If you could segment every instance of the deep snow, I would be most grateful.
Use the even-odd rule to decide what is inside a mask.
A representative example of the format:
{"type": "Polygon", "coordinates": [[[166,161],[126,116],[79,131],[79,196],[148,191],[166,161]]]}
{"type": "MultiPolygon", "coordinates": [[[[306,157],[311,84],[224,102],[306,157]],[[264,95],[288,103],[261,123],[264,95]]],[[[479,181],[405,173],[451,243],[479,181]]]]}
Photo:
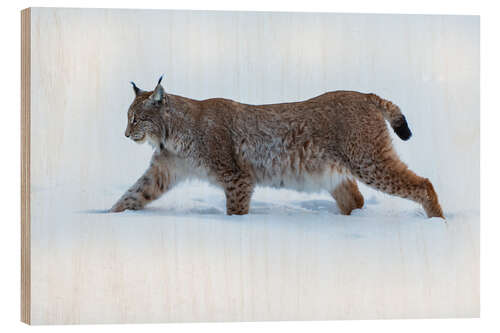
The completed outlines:
{"type": "Polygon", "coordinates": [[[33,294],[33,321],[76,323],[143,322],[228,320],[350,319],[477,316],[479,296],[478,212],[445,212],[447,220],[426,218],[422,208],[411,202],[377,193],[362,187],[366,200],[365,208],[354,211],[351,216],[341,216],[333,199],[327,194],[305,194],[292,191],[257,188],[249,216],[226,216],[224,192],[204,183],[189,182],[180,185],[144,210],[110,214],[105,211],[126,189],[117,187],[96,195],[64,190],[40,190],[32,206],[51,226],[40,223],[33,223],[33,233],[37,235],[32,244],[33,294]],[[52,209],[50,203],[61,199],[65,200],[52,209]]]}

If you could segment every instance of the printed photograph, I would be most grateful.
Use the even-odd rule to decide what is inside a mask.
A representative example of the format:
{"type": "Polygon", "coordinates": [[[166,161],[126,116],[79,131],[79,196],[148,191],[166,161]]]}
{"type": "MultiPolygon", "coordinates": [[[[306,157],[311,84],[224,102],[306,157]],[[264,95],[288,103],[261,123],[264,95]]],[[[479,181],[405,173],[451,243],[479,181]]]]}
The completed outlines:
{"type": "Polygon", "coordinates": [[[31,8],[23,12],[25,51],[23,129],[23,161],[26,171],[23,223],[27,236],[23,321],[35,324],[151,323],[164,322],[452,318],[479,317],[479,159],[480,153],[479,16],[203,11],[169,10],[31,8]]]}

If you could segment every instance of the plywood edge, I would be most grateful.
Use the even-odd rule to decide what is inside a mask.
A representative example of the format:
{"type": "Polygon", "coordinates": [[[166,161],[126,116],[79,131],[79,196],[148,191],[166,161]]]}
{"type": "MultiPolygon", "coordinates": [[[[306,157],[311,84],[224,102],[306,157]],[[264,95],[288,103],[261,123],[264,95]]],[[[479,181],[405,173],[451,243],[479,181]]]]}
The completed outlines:
{"type": "Polygon", "coordinates": [[[31,264],[30,205],[30,109],[31,95],[30,91],[31,57],[31,9],[28,8],[21,11],[21,321],[27,324],[31,323],[31,264]]]}

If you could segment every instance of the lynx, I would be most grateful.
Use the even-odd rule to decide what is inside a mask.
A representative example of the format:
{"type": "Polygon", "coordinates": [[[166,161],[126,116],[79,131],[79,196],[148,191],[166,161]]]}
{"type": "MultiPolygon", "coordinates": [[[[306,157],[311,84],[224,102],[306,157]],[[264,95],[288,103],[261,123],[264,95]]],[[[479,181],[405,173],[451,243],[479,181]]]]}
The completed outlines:
{"type": "Polygon", "coordinates": [[[430,181],[415,174],[399,159],[393,147],[385,121],[389,122],[396,134],[403,140],[408,140],[412,135],[405,118],[398,106],[375,95],[351,91],[332,91],[302,102],[261,105],[250,105],[223,98],[208,99],[199,101],[165,92],[160,79],[153,91],[143,91],[132,82],[135,97],[128,111],[128,124],[124,135],[138,143],[148,142],[155,148],[149,167],[144,174],[111,208],[112,212],[141,209],[180,182],[192,177],[209,181],[225,191],[227,215],[248,214],[253,191],[256,186],[267,186],[305,191],[328,191],[336,201],[341,213],[347,215],[365,204],[356,181],[360,181],[380,191],[412,200],[422,205],[428,217],[444,217],[435,191],[430,181]]]}

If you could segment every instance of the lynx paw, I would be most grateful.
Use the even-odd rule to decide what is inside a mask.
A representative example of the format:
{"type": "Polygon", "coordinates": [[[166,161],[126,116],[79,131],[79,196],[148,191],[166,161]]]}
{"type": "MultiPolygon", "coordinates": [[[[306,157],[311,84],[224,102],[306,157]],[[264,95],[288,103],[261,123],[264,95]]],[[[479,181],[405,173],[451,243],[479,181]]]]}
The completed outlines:
{"type": "Polygon", "coordinates": [[[122,212],[126,210],[139,210],[143,208],[143,206],[140,201],[139,202],[136,198],[130,197],[119,201],[114,205],[112,207],[109,211],[112,212],[122,212]]]}
{"type": "Polygon", "coordinates": [[[122,212],[127,209],[125,207],[125,206],[119,203],[116,203],[116,204],[112,206],[109,210],[109,212],[113,213],[122,212]]]}

